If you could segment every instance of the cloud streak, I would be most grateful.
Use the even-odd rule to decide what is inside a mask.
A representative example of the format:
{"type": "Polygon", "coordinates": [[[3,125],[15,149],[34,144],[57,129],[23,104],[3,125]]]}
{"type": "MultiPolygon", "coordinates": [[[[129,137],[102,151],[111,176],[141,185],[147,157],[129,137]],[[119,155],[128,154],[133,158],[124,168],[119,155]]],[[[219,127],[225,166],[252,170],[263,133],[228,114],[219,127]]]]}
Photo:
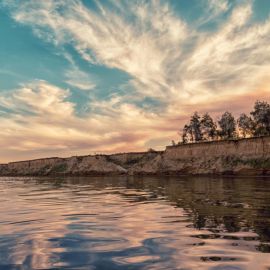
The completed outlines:
{"type": "MultiPolygon", "coordinates": [[[[178,126],[195,110],[213,111],[216,115],[225,106],[221,103],[227,102],[232,105],[227,108],[238,113],[237,106],[250,110],[250,106],[245,97],[266,98],[269,92],[270,48],[270,19],[260,22],[252,22],[253,9],[251,1],[242,1],[232,9],[230,1],[208,1],[208,9],[211,13],[210,19],[200,18],[193,25],[188,23],[175,12],[169,4],[157,0],[149,1],[109,1],[110,6],[96,0],[96,9],[90,9],[77,0],[70,0],[68,6],[64,0],[30,1],[8,1],[11,15],[17,23],[29,25],[38,37],[52,43],[59,49],[68,44],[90,65],[102,66],[119,69],[130,75],[131,79],[126,84],[124,88],[125,93],[120,95],[117,90],[111,95],[101,100],[93,94],[88,106],[91,112],[83,117],[76,116],[75,105],[68,98],[70,92],[44,81],[37,81],[24,85],[19,89],[0,97],[0,106],[12,112],[1,123],[1,145],[7,145],[5,152],[15,147],[19,151],[33,151],[45,149],[61,149],[51,152],[60,154],[81,153],[88,151],[126,151],[158,146],[175,139],[178,126]],[[202,30],[197,26],[219,17],[217,28],[202,30]],[[156,101],[158,105],[152,105],[152,111],[140,106],[146,97],[156,101]]],[[[71,68],[65,72],[66,83],[85,91],[94,89],[96,85],[91,76],[78,68],[73,63],[71,68]]]]}
{"type": "Polygon", "coordinates": [[[145,141],[148,137],[147,133],[153,133],[156,123],[153,125],[154,116],[150,114],[148,115],[138,108],[131,104],[125,104],[117,105],[114,109],[113,100],[110,101],[112,108],[108,110],[109,104],[94,103],[90,106],[97,106],[102,113],[94,113],[83,118],[76,116],[73,103],[66,101],[69,95],[69,91],[51,85],[44,81],[35,81],[18,89],[13,91],[13,93],[5,96],[3,94],[0,99],[0,106],[10,111],[8,116],[1,117],[0,128],[0,144],[2,147],[3,161],[9,160],[9,156],[17,152],[16,159],[21,159],[21,156],[30,157],[38,157],[41,155],[53,154],[62,156],[81,153],[109,152],[141,149],[145,147],[145,141]]]}
{"type": "Polygon", "coordinates": [[[72,86],[74,86],[80,89],[81,90],[90,90],[94,89],[96,85],[87,73],[80,70],[76,67],[73,67],[73,68],[66,71],[65,75],[66,79],[66,83],[72,86]]]}
{"type": "MultiPolygon", "coordinates": [[[[223,90],[235,83],[241,84],[246,88],[245,82],[248,78],[251,82],[262,72],[269,69],[269,59],[264,59],[269,53],[270,20],[260,24],[250,24],[249,20],[252,13],[252,4],[243,4],[235,7],[227,20],[221,24],[217,32],[200,32],[185,23],[180,17],[175,15],[170,6],[159,1],[135,1],[131,3],[112,1],[114,8],[109,8],[105,5],[98,3],[99,11],[95,12],[87,8],[79,1],[70,1],[70,5],[66,5],[65,1],[49,1],[28,1],[21,4],[13,12],[13,16],[17,22],[31,25],[38,35],[59,44],[71,43],[84,59],[93,64],[98,64],[120,69],[130,74],[133,79],[131,83],[141,95],[162,99],[183,98],[187,96],[198,96],[196,88],[200,88],[203,93],[214,92],[218,87],[223,90]],[[122,3],[123,9],[116,9],[122,3]],[[187,43],[190,47],[187,51],[187,43]]],[[[214,15],[227,10],[229,5],[227,1],[209,1],[209,8],[214,15]]]]}

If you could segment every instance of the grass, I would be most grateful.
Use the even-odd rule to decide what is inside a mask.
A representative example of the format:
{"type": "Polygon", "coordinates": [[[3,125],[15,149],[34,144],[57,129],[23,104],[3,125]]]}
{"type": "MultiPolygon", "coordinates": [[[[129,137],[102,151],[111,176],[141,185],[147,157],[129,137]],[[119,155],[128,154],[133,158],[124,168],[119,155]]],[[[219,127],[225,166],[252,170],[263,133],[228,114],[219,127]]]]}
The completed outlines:
{"type": "Polygon", "coordinates": [[[224,165],[230,165],[234,166],[241,165],[247,165],[255,169],[270,169],[270,158],[257,158],[245,159],[241,159],[234,157],[226,157],[223,161],[224,165]]]}
{"type": "Polygon", "coordinates": [[[51,172],[52,173],[62,173],[66,171],[67,169],[67,164],[63,163],[59,163],[61,164],[57,164],[52,167],[51,172]]]}

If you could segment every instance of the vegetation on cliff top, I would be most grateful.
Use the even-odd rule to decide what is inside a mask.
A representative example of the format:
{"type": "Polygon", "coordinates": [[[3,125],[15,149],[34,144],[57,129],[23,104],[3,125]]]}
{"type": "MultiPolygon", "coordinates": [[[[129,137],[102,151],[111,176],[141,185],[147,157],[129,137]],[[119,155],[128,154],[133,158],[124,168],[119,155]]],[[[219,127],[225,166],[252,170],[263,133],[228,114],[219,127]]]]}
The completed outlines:
{"type": "MultiPolygon", "coordinates": [[[[181,135],[182,143],[187,143],[203,141],[234,139],[235,138],[242,138],[260,136],[270,135],[270,105],[265,101],[256,101],[254,105],[253,111],[251,111],[249,115],[242,113],[237,120],[231,113],[227,111],[220,117],[216,123],[211,116],[207,113],[201,116],[196,112],[191,116],[189,123],[184,126],[182,130],[181,135]]],[[[175,143],[173,140],[173,146],[175,143]]]]}

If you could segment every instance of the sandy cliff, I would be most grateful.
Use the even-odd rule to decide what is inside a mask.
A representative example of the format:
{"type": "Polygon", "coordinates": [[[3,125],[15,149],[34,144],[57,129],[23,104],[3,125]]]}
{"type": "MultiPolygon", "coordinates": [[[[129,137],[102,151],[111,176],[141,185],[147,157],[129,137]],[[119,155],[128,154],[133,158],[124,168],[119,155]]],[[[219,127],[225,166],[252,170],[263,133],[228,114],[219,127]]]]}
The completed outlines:
{"type": "Polygon", "coordinates": [[[157,152],[124,153],[109,155],[99,155],[81,156],[66,158],[51,158],[9,163],[0,165],[0,175],[62,175],[66,174],[71,175],[100,175],[123,174],[216,174],[255,175],[270,175],[270,137],[261,137],[259,138],[253,138],[237,140],[225,141],[206,142],[174,146],[168,146],[165,151],[157,152]]]}

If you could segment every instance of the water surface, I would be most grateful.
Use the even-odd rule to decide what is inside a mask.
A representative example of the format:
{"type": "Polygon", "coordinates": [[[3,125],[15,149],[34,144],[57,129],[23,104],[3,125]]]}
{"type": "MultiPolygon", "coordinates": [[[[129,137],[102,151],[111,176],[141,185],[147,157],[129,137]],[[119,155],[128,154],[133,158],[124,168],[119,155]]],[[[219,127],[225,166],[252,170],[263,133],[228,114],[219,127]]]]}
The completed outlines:
{"type": "Polygon", "coordinates": [[[234,178],[198,178],[140,177],[115,177],[93,178],[0,178],[0,269],[103,269],[144,270],[159,269],[213,269],[217,270],[256,269],[270,269],[270,179],[234,178]]]}

